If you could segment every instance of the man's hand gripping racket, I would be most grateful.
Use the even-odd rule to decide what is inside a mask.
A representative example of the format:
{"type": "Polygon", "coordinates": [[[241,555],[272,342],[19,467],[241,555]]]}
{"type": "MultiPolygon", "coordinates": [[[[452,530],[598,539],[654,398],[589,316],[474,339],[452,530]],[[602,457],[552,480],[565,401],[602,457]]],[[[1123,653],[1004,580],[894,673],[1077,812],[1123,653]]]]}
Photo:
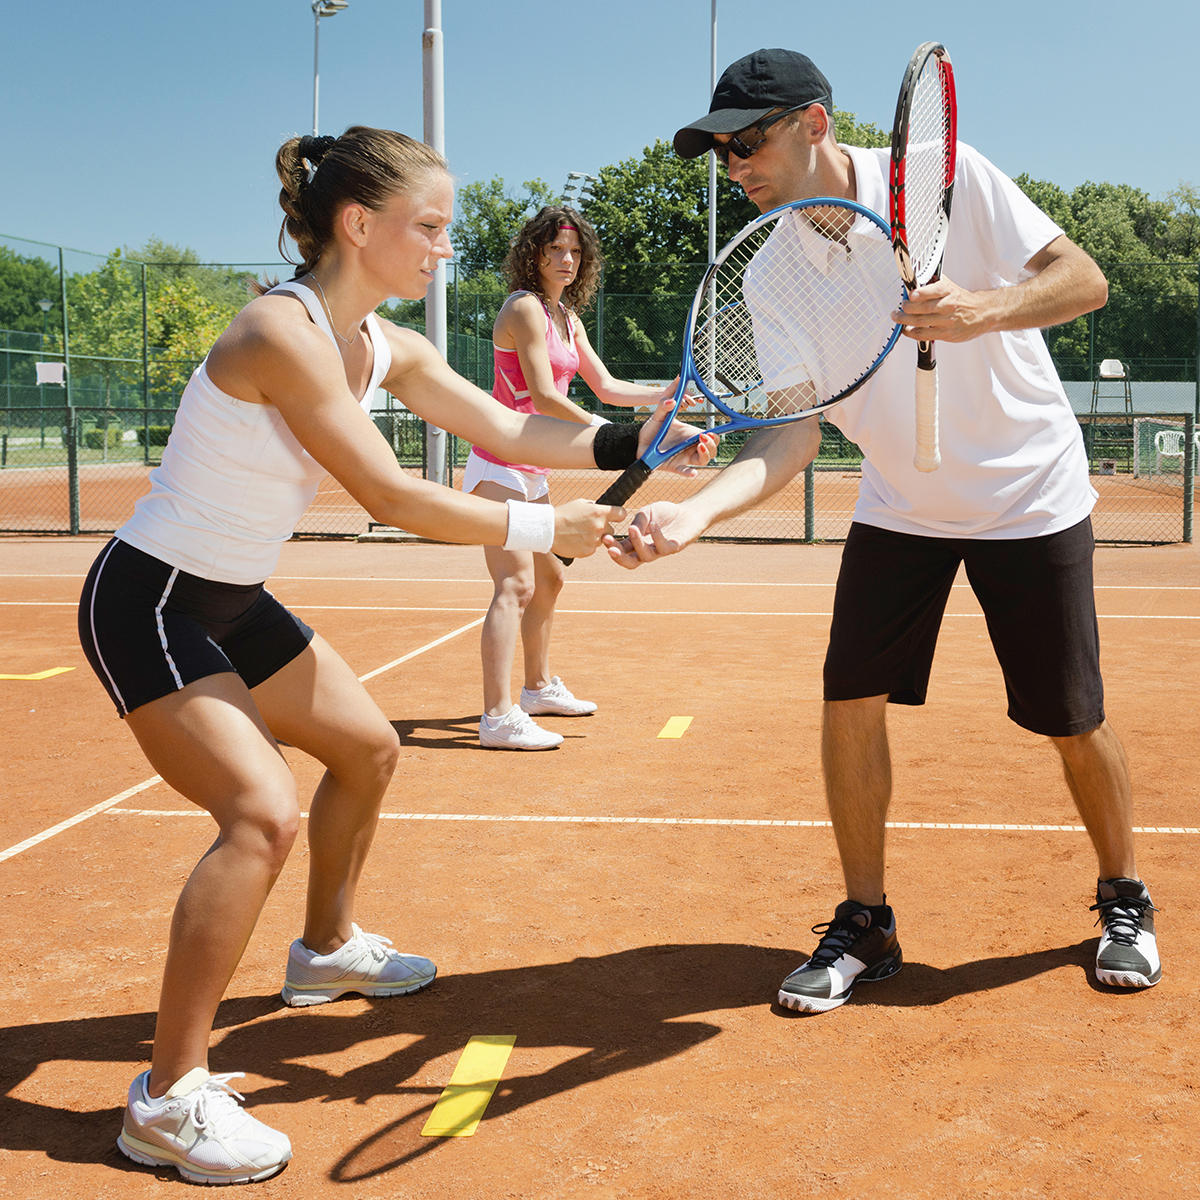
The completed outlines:
{"type": "MultiPolygon", "coordinates": [[[[909,61],[898,100],[891,143],[890,190],[891,237],[899,271],[909,292],[939,279],[948,233],[956,164],[956,98],[953,72],[948,53],[940,43],[928,42],[920,46],[909,61]]],[[[937,366],[932,342],[919,341],[916,380],[916,452],[913,465],[921,472],[935,471],[939,464],[937,366]]]]}
{"type": "MultiPolygon", "coordinates": [[[[686,320],[683,360],[675,400],[677,412],[690,385],[726,420],[704,432],[720,435],[783,425],[814,417],[849,397],[874,374],[901,334],[890,314],[901,306],[905,294],[896,272],[888,227],[881,217],[855,202],[817,197],[779,207],[751,221],[718,254],[699,285],[686,320]],[[764,372],[773,380],[770,390],[763,383],[764,372]]],[[[671,423],[666,421],[648,446],[597,502],[624,505],[657,467],[701,438],[701,431],[688,441],[662,445],[671,423]]]]}

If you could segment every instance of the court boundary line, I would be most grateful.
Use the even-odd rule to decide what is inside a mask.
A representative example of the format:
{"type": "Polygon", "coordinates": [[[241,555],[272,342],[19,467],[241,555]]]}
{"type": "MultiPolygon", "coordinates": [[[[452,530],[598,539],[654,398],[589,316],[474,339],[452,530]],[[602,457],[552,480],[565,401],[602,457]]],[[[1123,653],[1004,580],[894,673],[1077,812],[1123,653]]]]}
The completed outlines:
{"type": "MultiPolygon", "coordinates": [[[[829,820],[612,816],[511,814],[435,814],[380,813],[380,820],[437,821],[487,823],[566,824],[609,824],[687,826],[820,828],[833,828],[829,820]]],[[[1084,825],[1052,825],[944,822],[885,822],[886,829],[1042,832],[1088,833],[1084,825]]],[[[154,817],[207,817],[208,813],[199,808],[162,810],[111,808],[109,814],[154,817]]],[[[1200,834],[1200,827],[1133,827],[1134,834],[1174,833],[1179,834],[1200,834]]]]}
{"type": "MultiPolygon", "coordinates": [[[[831,611],[725,610],[688,610],[678,609],[662,610],[634,609],[622,610],[609,608],[594,610],[559,607],[554,611],[561,615],[708,617],[822,618],[832,619],[831,611]]],[[[286,606],[293,610],[334,612],[459,613],[478,613],[480,607],[414,606],[358,606],[291,603],[286,606]]],[[[1096,613],[1099,620],[1200,621],[1200,615],[1096,613]]],[[[0,601],[0,607],[57,607],[78,608],[78,602],[16,602],[0,601]]],[[[943,613],[943,619],[982,619],[983,612],[953,613],[943,613]]],[[[482,623],[482,618],[462,628],[468,629],[482,623]]]]}
{"type": "MultiPolygon", "coordinates": [[[[109,810],[126,799],[163,781],[161,776],[156,775],[52,827],[0,852],[0,863],[94,816],[109,810]]],[[[359,677],[360,682],[365,682],[444,643],[481,624],[485,618],[481,617],[377,669],[359,677]]],[[[198,808],[191,810],[197,815],[212,816],[203,809],[198,808]]]]}
{"type": "Polygon", "coordinates": [[[162,777],[156,775],[152,778],[142,782],[68,819],[5,850],[0,853],[0,862],[4,861],[102,812],[109,810],[120,802],[153,786],[162,781],[162,777]]]}

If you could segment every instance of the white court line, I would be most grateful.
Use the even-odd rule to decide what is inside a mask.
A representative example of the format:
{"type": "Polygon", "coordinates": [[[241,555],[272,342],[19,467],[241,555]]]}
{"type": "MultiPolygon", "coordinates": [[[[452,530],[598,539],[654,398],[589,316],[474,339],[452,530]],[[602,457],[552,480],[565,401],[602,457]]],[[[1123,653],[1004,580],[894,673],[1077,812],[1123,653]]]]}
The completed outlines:
{"type": "MultiPolygon", "coordinates": [[[[567,608],[560,605],[554,610],[559,614],[571,615],[707,617],[832,618],[831,611],[730,610],[691,610],[679,609],[659,610],[641,609],[619,610],[609,608],[597,610],[567,608]]],[[[437,613],[480,612],[479,606],[462,607],[440,606],[359,606],[306,604],[289,602],[287,608],[296,610],[339,612],[387,612],[404,613],[433,612],[437,613]]],[[[1200,621],[1200,615],[1097,613],[1100,620],[1200,621]]],[[[0,602],[0,607],[78,607],[78,602],[0,602]]],[[[945,613],[944,619],[980,619],[983,612],[945,613]]],[[[483,622],[481,618],[462,629],[469,629],[483,622]]]]}
{"type": "MultiPolygon", "coordinates": [[[[93,816],[111,809],[122,801],[161,782],[162,776],[155,776],[91,808],[0,853],[1,862],[56,835],[93,816]]],[[[422,654],[481,624],[483,617],[429,643],[412,652],[360,677],[359,681],[364,682],[422,654]]],[[[203,809],[185,810],[189,814],[209,816],[203,809]]]]}
{"type": "MultiPolygon", "coordinates": [[[[789,582],[651,580],[644,577],[635,581],[619,576],[614,579],[572,579],[572,587],[589,586],[648,587],[702,587],[707,589],[728,587],[771,588],[834,588],[836,581],[820,582],[797,581],[789,582]]],[[[490,578],[383,577],[379,576],[361,577],[284,576],[274,575],[270,581],[307,582],[365,582],[417,584],[477,584],[492,586],[490,578]]],[[[1094,585],[1093,591],[1118,590],[1180,592],[1200,591],[1200,585],[1148,585],[1094,585]]],[[[0,572],[0,578],[15,579],[85,579],[86,573],[58,574],[28,572],[14,573],[0,572]]],[[[953,584],[953,590],[972,590],[969,584],[953,584]]]]}
{"type": "Polygon", "coordinates": [[[360,677],[359,682],[365,682],[438,646],[483,623],[485,616],[467,624],[420,648],[360,677]]]}
{"type": "MultiPolygon", "coordinates": [[[[812,820],[586,816],[381,813],[380,820],[397,820],[488,823],[617,824],[694,826],[833,828],[830,821],[812,820]]],[[[987,831],[1021,831],[1087,833],[1086,827],[1069,825],[999,824],[974,823],[886,822],[887,829],[987,831]]],[[[210,815],[199,809],[146,810],[142,809],[113,808],[108,811],[114,815],[166,817],[202,817],[210,815]]],[[[1134,827],[1133,832],[1140,834],[1164,833],[1200,834],[1200,827],[1134,827]]]]}
{"type": "Polygon", "coordinates": [[[111,809],[116,804],[161,782],[161,777],[157,775],[81,813],[12,847],[0,852],[0,862],[38,844],[95,815],[111,809]]]}

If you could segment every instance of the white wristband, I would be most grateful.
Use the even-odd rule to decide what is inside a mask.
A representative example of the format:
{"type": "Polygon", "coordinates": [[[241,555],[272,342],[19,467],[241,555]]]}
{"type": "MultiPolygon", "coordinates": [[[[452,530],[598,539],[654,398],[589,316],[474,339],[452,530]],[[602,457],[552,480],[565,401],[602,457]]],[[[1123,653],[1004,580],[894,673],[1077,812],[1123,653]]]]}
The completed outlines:
{"type": "Polygon", "coordinates": [[[508,522],[507,535],[503,548],[510,551],[529,551],[549,553],[553,547],[554,537],[554,510],[551,505],[510,500],[506,501],[508,512],[508,522]]]}
{"type": "Polygon", "coordinates": [[[592,414],[589,424],[593,426],[604,425],[611,422],[598,414],[592,414]]]}

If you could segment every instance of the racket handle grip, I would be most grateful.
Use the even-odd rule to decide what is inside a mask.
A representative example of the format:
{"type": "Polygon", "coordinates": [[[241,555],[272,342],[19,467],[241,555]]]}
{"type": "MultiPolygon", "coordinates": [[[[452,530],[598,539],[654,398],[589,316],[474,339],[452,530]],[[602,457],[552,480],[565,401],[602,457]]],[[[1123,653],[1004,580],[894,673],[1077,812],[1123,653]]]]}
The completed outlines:
{"type": "MultiPolygon", "coordinates": [[[[596,501],[598,505],[622,506],[637,491],[653,472],[652,468],[639,459],[626,469],[596,501]]],[[[575,559],[557,556],[565,567],[571,565],[575,559]]]]}
{"type": "Polygon", "coordinates": [[[916,374],[916,451],[913,464],[917,470],[926,473],[936,471],[940,464],[938,398],[938,381],[936,363],[929,368],[919,365],[916,374]]]}

